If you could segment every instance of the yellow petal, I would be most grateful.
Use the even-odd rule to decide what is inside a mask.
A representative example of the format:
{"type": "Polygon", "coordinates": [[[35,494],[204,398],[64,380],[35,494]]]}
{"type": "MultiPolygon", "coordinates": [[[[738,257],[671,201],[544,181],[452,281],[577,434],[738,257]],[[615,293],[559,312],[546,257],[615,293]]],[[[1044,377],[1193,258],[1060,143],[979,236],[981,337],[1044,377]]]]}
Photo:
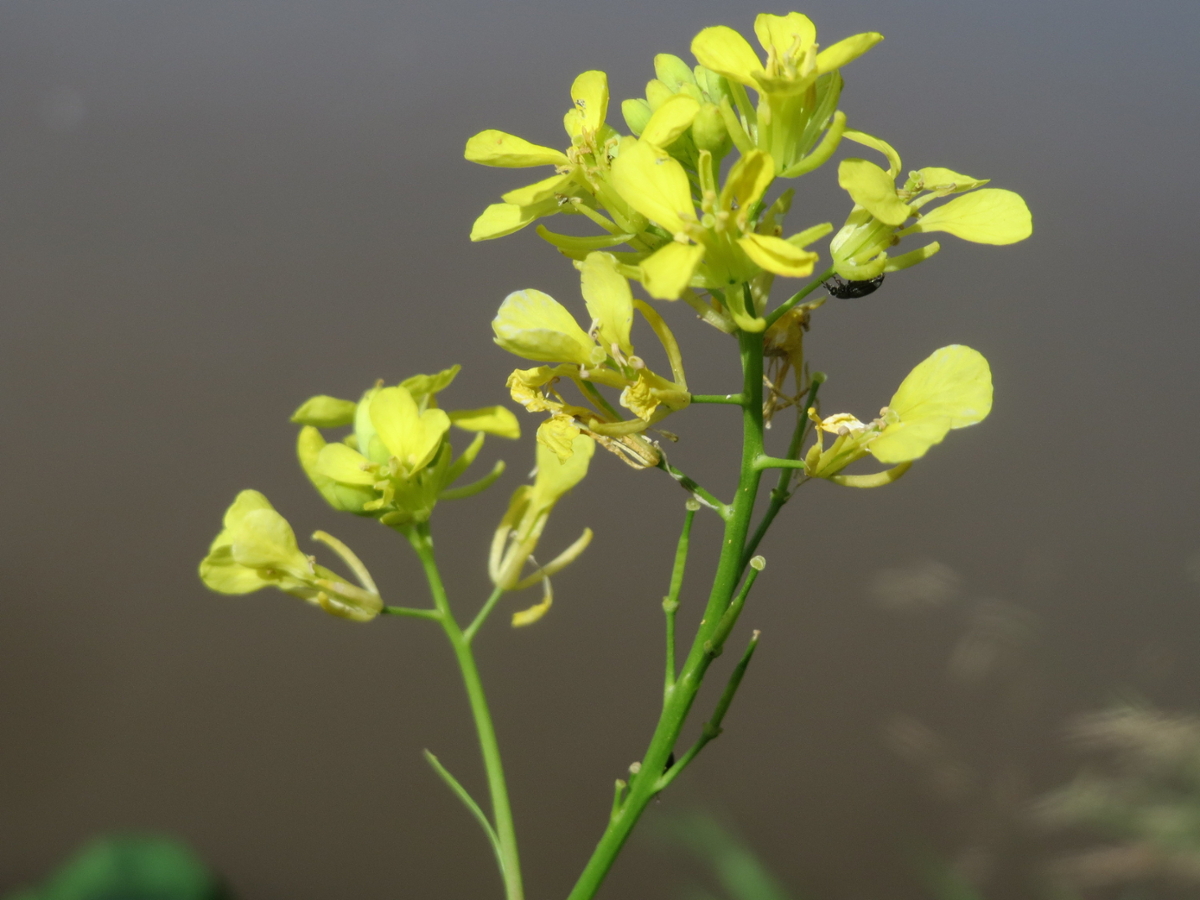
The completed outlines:
{"type": "Polygon", "coordinates": [[[526,359],[547,362],[568,362],[587,366],[603,360],[603,353],[564,307],[548,295],[535,289],[513,292],[505,299],[492,323],[496,343],[504,349],[526,359]]]}
{"type": "Polygon", "coordinates": [[[901,159],[898,153],[890,144],[883,140],[867,133],[852,129],[845,129],[843,133],[844,138],[876,150],[886,157],[889,163],[888,173],[893,179],[899,175],[902,167],[901,159]]]}
{"type": "Polygon", "coordinates": [[[990,369],[986,360],[977,350],[961,345],[951,345],[939,349],[916,367],[904,380],[889,404],[890,413],[898,417],[898,421],[889,422],[880,435],[869,444],[868,449],[880,462],[892,464],[918,459],[932,446],[940,442],[949,430],[968,426],[983,420],[991,410],[993,392],[990,369]]]}
{"type": "Polygon", "coordinates": [[[611,253],[594,252],[587,255],[581,267],[581,288],[589,313],[598,324],[597,328],[602,346],[609,353],[614,345],[627,356],[633,353],[630,335],[633,317],[633,298],[628,282],[624,276],[619,273],[615,257],[611,253]]]}
{"type": "Polygon", "coordinates": [[[732,80],[751,87],[757,87],[756,77],[764,73],[763,67],[756,53],[742,35],[727,26],[716,26],[703,29],[692,42],[691,51],[701,65],[732,80]]]}
{"type": "Polygon", "coordinates": [[[851,158],[842,161],[839,166],[838,175],[839,185],[849,193],[854,202],[868,211],[878,220],[888,225],[896,226],[902,224],[911,214],[909,207],[897,196],[893,177],[878,166],[866,160],[851,158]]]}
{"type": "Polygon", "coordinates": [[[654,112],[641,134],[641,140],[659,147],[665,148],[672,143],[691,126],[700,108],[700,104],[690,96],[681,93],[673,95],[654,112]]]}
{"type": "Polygon", "coordinates": [[[543,578],[543,599],[537,604],[524,610],[512,614],[512,627],[522,627],[535,623],[547,613],[552,604],[553,597],[549,578],[543,578]]]}
{"type": "Polygon", "coordinates": [[[975,189],[988,184],[988,179],[976,179],[949,169],[940,167],[927,167],[917,170],[917,174],[923,185],[924,190],[946,193],[961,192],[975,189]]]}
{"type": "Polygon", "coordinates": [[[817,54],[817,71],[822,74],[835,70],[861,56],[884,39],[883,34],[871,32],[851,36],[840,41],[817,54]]]}
{"type": "Polygon", "coordinates": [[[743,225],[753,207],[763,195],[775,177],[775,167],[770,155],[758,150],[754,150],[740,158],[730,170],[722,189],[719,203],[722,210],[735,211],[743,225]]]}
{"type": "Polygon", "coordinates": [[[643,287],[654,299],[676,300],[688,287],[691,279],[704,254],[704,248],[699,245],[670,242],[642,261],[639,267],[643,287]]]}
{"type": "Polygon", "coordinates": [[[574,174],[569,172],[565,174],[551,176],[533,184],[510,191],[502,195],[502,200],[506,203],[518,206],[529,206],[552,198],[561,193],[571,184],[574,174]]]}
{"type": "Polygon", "coordinates": [[[410,392],[402,387],[387,387],[378,391],[370,401],[370,416],[379,437],[391,454],[412,471],[422,468],[433,458],[450,424],[449,416],[441,409],[428,409],[421,413],[410,392]]]}
{"type": "Polygon", "coordinates": [[[209,589],[224,594],[246,594],[277,583],[263,578],[257,569],[249,568],[238,563],[233,559],[231,545],[226,544],[211,551],[202,561],[199,568],[200,577],[209,589]]]}
{"type": "Polygon", "coordinates": [[[520,427],[517,418],[507,407],[497,405],[478,409],[454,411],[449,412],[450,421],[455,426],[464,430],[491,434],[509,439],[518,439],[520,435],[520,427]]]}
{"type": "Polygon", "coordinates": [[[565,124],[568,133],[573,139],[585,132],[595,132],[603,125],[606,119],[609,96],[607,77],[603,71],[593,70],[582,73],[577,77],[572,85],[571,94],[574,105],[566,117],[565,124]]]}
{"type": "Polygon", "coordinates": [[[611,169],[613,186],[625,201],[637,211],[673,234],[684,230],[686,222],[695,221],[695,213],[687,174],[678,162],[652,144],[639,141],[623,147],[621,153],[613,160],[611,169]]]}
{"type": "Polygon", "coordinates": [[[760,43],[766,51],[774,50],[776,56],[782,59],[800,59],[815,41],[817,32],[815,26],[807,16],[796,12],[783,16],[768,14],[760,14],[756,17],[754,29],[760,43]]]}
{"type": "Polygon", "coordinates": [[[558,211],[557,198],[551,197],[538,203],[528,206],[519,206],[508,203],[501,203],[489,205],[473,224],[469,240],[476,241],[493,239],[516,232],[542,216],[552,215],[558,211]]]}
{"type": "Polygon", "coordinates": [[[1009,190],[985,188],[957,198],[932,210],[903,232],[905,234],[921,232],[944,231],[968,241],[987,244],[1004,245],[1021,241],[1032,234],[1032,219],[1027,206],[1021,196],[1009,190]]]}
{"type": "Polygon", "coordinates": [[[237,564],[256,569],[276,569],[285,571],[296,576],[303,577],[311,572],[311,564],[298,547],[292,528],[284,518],[273,509],[257,509],[247,514],[231,532],[230,553],[237,564]]]}
{"type": "Polygon", "coordinates": [[[569,161],[563,152],[552,148],[536,145],[516,136],[497,130],[484,130],[468,140],[465,152],[465,158],[470,161],[486,165],[502,167],[528,167],[540,165],[568,165],[569,161]]]}
{"type": "Polygon", "coordinates": [[[555,416],[543,423],[538,432],[537,458],[537,472],[530,502],[532,507],[543,509],[551,507],[568,491],[581,481],[585,476],[595,448],[595,440],[581,433],[567,416],[555,416]]]}
{"type": "Polygon", "coordinates": [[[804,250],[781,238],[751,233],[737,240],[739,245],[755,264],[770,272],[787,277],[803,277],[811,274],[815,263],[819,257],[817,253],[804,250]]]}
{"type": "Polygon", "coordinates": [[[343,443],[331,443],[321,448],[315,462],[315,469],[317,473],[338,483],[367,486],[375,483],[379,478],[365,467],[369,462],[363,455],[343,443]]]}

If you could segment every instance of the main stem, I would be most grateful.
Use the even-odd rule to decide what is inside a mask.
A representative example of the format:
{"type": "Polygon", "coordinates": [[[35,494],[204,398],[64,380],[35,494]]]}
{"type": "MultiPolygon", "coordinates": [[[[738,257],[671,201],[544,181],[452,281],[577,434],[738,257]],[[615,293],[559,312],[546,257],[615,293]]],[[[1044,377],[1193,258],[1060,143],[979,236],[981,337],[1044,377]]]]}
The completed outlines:
{"type": "Polygon", "coordinates": [[[743,444],[738,487],[726,522],[717,570],[703,618],[678,679],[665,693],[662,713],[637,775],[632,776],[624,802],[614,807],[610,821],[593,854],[570,895],[568,900],[590,900],[596,893],[644,809],[661,788],[659,782],[682,729],[708,667],[715,657],[712,641],[744,571],[743,555],[761,475],[753,463],[763,452],[762,392],[763,366],[762,334],[737,332],[743,372],[742,408],[743,444]]]}
{"type": "Polygon", "coordinates": [[[431,590],[443,629],[453,648],[464,682],[481,749],[491,800],[494,826],[500,845],[500,857],[507,900],[523,900],[524,896],[514,823],[497,740],[482,684],[469,642],[452,614],[447,595],[434,556],[432,538],[427,523],[421,523],[410,533],[410,540],[420,559],[431,590]]]}

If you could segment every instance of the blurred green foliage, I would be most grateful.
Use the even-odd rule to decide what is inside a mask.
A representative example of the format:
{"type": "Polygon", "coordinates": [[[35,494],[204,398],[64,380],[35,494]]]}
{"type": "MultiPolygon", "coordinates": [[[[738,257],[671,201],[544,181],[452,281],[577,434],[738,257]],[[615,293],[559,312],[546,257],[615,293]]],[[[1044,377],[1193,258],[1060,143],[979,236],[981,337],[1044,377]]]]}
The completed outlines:
{"type": "Polygon", "coordinates": [[[231,900],[231,896],[222,885],[219,878],[184,845],[164,837],[148,835],[117,835],[97,838],[86,845],[39,886],[23,889],[6,896],[3,900],[231,900]]]}

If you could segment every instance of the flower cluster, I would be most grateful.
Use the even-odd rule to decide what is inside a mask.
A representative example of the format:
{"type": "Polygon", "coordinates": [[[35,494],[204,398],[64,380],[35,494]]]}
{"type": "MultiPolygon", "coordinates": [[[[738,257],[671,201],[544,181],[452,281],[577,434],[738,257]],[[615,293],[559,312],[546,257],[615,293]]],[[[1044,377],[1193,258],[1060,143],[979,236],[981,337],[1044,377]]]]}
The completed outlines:
{"type": "Polygon", "coordinates": [[[550,412],[538,431],[538,441],[565,460],[573,451],[575,438],[582,432],[639,468],[658,463],[657,449],[638,435],[672,412],[685,408],[691,402],[678,344],[662,317],[646,303],[635,299],[613,255],[594,251],[580,264],[582,293],[593,324],[586,332],[568,310],[551,297],[536,290],[519,291],[507,296],[492,324],[497,345],[530,361],[556,364],[514,371],[507,382],[513,398],[532,412],[550,412]],[[652,371],[634,351],[631,335],[635,308],[648,323],[664,349],[673,374],[671,380],[652,371]],[[570,379],[593,405],[589,408],[568,403],[555,388],[561,379],[570,379]],[[620,391],[619,403],[635,415],[624,420],[597,391],[598,384],[620,391]]]}
{"type": "MultiPolygon", "coordinates": [[[[516,440],[521,432],[514,414],[503,406],[446,412],[437,405],[437,395],[451,384],[461,367],[455,366],[436,374],[414,376],[395,386],[375,385],[357,403],[324,395],[309,398],[291,417],[302,426],[297,445],[300,464],[319,493],[337,510],[373,518],[406,534],[429,518],[438,500],[468,497],[489,487],[504,471],[503,461],[476,482],[454,486],[475,460],[487,434],[516,440]],[[453,426],[477,435],[456,459],[447,434],[453,426]],[[320,429],[351,428],[341,441],[327,442],[320,429]]],[[[226,594],[246,594],[271,586],[317,605],[332,614],[356,621],[369,621],[386,608],[366,567],[347,546],[323,531],[312,536],[332,549],[355,574],[356,586],[300,551],[292,527],[259,491],[241,491],[224,516],[224,526],[200,566],[200,577],[211,590],[226,594]]],[[[587,472],[592,440],[580,435],[571,461],[561,464],[556,456],[539,453],[537,478],[533,486],[519,488],[500,527],[493,572],[497,586],[509,592],[543,582],[547,598],[535,613],[518,614],[516,625],[534,621],[549,607],[549,576],[576,558],[590,542],[590,531],[555,560],[522,580],[521,568],[533,554],[553,506],[587,472]]]]}
{"type": "Polygon", "coordinates": [[[476,459],[487,433],[514,440],[520,436],[519,424],[511,411],[502,406],[447,412],[437,406],[437,394],[448,388],[460,369],[458,365],[433,375],[416,375],[393,387],[380,384],[368,390],[357,403],[324,396],[312,397],[293,414],[292,421],[303,426],[298,438],[298,454],[302,467],[316,488],[335,509],[376,518],[388,526],[403,526],[427,520],[438,500],[467,497],[491,485],[505,469],[502,461],[480,481],[457,488],[451,487],[476,459]],[[456,459],[447,435],[452,426],[477,434],[475,439],[456,459]],[[319,429],[352,426],[350,433],[340,441],[327,443],[319,429]]]}

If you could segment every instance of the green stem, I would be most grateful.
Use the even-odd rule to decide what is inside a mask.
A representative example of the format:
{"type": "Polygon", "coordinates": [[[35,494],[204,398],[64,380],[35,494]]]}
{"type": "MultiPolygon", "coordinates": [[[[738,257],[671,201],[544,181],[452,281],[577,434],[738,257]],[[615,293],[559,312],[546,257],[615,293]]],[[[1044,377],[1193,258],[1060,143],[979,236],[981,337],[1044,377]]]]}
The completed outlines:
{"type": "Polygon", "coordinates": [[[379,613],[382,615],[392,615],[426,619],[440,621],[442,617],[441,613],[436,610],[417,609],[413,608],[392,606],[384,606],[379,613]]]}
{"type": "Polygon", "coordinates": [[[739,687],[751,659],[757,647],[760,633],[756,630],[752,635],[749,645],[731,675],[724,691],[711,718],[703,727],[701,735],[689,750],[669,769],[660,778],[657,786],[660,791],[666,788],[691,762],[706,745],[721,734],[723,719],[739,687]]]}
{"type": "Polygon", "coordinates": [[[500,847],[499,856],[507,900],[523,900],[523,890],[514,824],[497,740],[479,673],[468,640],[452,614],[444,586],[434,557],[433,542],[427,523],[420,523],[406,533],[421,561],[445,633],[452,646],[463,678],[481,749],[491,799],[495,833],[500,847]]]}
{"type": "Polygon", "coordinates": [[[661,788],[659,783],[711,660],[711,640],[723,626],[722,618],[733,600],[742,572],[741,562],[762,472],[754,463],[763,454],[762,389],[763,369],[762,334],[737,332],[743,371],[743,448],[737,492],[727,515],[717,570],[704,615],[676,684],[667,692],[658,724],[639,768],[639,774],[632,777],[626,797],[612,817],[593,854],[570,895],[568,900],[589,900],[594,896],[643,811],[661,788]]]}
{"type": "Polygon", "coordinates": [[[690,394],[690,402],[695,403],[718,404],[740,405],[743,397],[739,394],[711,395],[699,394],[690,394]]]}
{"type": "Polygon", "coordinates": [[[496,586],[491,594],[468,627],[464,630],[463,635],[466,642],[470,644],[478,631],[487,619],[496,604],[504,592],[502,587],[496,586]]]}
{"type": "Polygon", "coordinates": [[[657,467],[666,472],[692,495],[694,499],[702,505],[714,510],[724,519],[728,520],[730,513],[730,506],[721,501],[676,467],[669,463],[664,455],[660,455],[660,459],[657,467]]]}
{"type": "Polygon", "coordinates": [[[831,267],[782,304],[776,309],[764,317],[768,328],[783,315],[789,311],[810,294],[822,286],[824,282],[835,275],[835,268],[831,267]]]}
{"type": "Polygon", "coordinates": [[[690,542],[690,534],[695,514],[699,505],[697,501],[689,500],[686,507],[685,520],[678,543],[668,593],[662,604],[666,619],[666,660],[664,690],[666,696],[673,689],[676,678],[676,662],[675,635],[676,613],[679,606],[679,599],[690,542]]]}
{"type": "MultiPolygon", "coordinates": [[[[754,534],[748,543],[743,558],[743,567],[747,565],[775,518],[792,495],[791,484],[794,473],[794,469],[782,468],[776,486],[771,492],[769,504],[754,534]]],[[[804,406],[800,411],[787,452],[787,459],[798,459],[809,422],[808,413],[813,408],[818,391],[825,379],[823,373],[815,373],[811,382],[804,406]]]]}

